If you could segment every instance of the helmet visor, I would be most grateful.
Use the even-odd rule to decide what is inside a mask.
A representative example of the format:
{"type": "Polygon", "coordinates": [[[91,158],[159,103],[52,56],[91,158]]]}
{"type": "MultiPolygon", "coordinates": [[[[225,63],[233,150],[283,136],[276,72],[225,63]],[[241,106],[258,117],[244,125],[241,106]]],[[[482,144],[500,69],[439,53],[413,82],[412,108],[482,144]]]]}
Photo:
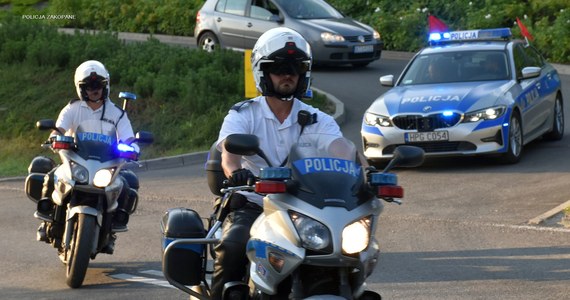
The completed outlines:
{"type": "Polygon", "coordinates": [[[265,63],[261,64],[262,71],[277,75],[298,75],[306,73],[309,69],[309,63],[301,61],[282,60],[284,61],[277,61],[265,63]]]}
{"type": "Polygon", "coordinates": [[[94,75],[90,75],[90,76],[85,78],[81,81],[79,82],[79,86],[84,89],[87,90],[97,90],[102,89],[106,86],[107,82],[107,81],[104,77],[94,75]]]}

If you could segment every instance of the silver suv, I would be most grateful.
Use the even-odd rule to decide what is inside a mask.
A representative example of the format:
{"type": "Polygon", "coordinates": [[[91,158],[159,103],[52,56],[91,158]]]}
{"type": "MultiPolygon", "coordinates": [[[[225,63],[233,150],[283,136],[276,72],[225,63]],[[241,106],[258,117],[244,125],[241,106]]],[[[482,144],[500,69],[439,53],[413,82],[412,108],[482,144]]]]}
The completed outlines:
{"type": "Polygon", "coordinates": [[[198,47],[210,52],[218,47],[242,50],[252,48],[261,34],[272,28],[284,26],[294,29],[304,36],[312,48],[314,64],[328,65],[351,64],[355,66],[364,66],[380,58],[383,44],[379,33],[368,25],[363,24],[343,15],[329,4],[322,0],[207,0],[197,15],[194,35],[197,41],[198,47]]]}

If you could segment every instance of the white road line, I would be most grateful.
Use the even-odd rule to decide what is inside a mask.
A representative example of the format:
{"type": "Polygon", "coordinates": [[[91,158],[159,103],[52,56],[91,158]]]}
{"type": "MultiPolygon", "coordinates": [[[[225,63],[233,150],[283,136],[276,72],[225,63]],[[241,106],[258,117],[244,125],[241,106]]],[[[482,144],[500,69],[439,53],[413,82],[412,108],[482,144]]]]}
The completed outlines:
{"type": "Polygon", "coordinates": [[[140,273],[152,275],[160,277],[164,277],[163,273],[161,272],[163,271],[153,270],[143,270],[145,271],[140,271],[140,273]]]}
{"type": "Polygon", "coordinates": [[[112,278],[122,280],[140,283],[143,283],[157,285],[163,287],[172,288],[176,288],[168,282],[169,281],[152,278],[139,276],[128,274],[120,273],[122,274],[114,274],[109,276],[112,277],[112,278]]]}

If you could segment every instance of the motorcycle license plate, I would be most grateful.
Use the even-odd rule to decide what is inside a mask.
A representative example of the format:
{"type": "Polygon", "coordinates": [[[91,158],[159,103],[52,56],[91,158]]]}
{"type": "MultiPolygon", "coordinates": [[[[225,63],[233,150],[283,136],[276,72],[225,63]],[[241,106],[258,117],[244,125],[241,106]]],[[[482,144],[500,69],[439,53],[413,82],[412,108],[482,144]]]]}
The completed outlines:
{"type": "Polygon", "coordinates": [[[433,132],[409,132],[405,133],[405,142],[407,143],[422,142],[443,141],[447,141],[449,140],[449,136],[448,131],[435,131],[433,132]]]}

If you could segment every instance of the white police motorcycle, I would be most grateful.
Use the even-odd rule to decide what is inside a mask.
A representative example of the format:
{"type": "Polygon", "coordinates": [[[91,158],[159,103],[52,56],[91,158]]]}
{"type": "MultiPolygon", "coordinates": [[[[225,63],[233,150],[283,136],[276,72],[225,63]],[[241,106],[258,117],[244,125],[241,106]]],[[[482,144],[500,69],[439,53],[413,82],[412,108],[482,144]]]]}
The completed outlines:
{"type": "MultiPolygon", "coordinates": [[[[58,249],[59,257],[66,266],[66,283],[73,288],[80,287],[84,280],[90,259],[94,259],[98,253],[112,254],[114,249],[115,231],[112,227],[112,219],[117,218],[117,214],[122,213],[121,218],[126,218],[136,210],[138,196],[135,189],[130,187],[126,212],[118,209],[118,199],[127,179],[119,175],[129,161],[138,160],[138,154],[132,146],[119,143],[114,125],[91,119],[80,124],[74,137],[62,135],[58,135],[45,142],[42,147],[50,149],[60,157],[61,163],[51,176],[49,167],[39,170],[37,166],[31,165],[25,184],[26,195],[37,204],[37,210],[34,216],[43,221],[38,232],[38,240],[48,243],[58,249]],[[48,188],[50,197],[41,197],[43,188],[48,188]],[[43,187],[44,177],[50,178],[50,185],[43,187]]],[[[41,130],[57,130],[54,120],[39,120],[36,126],[41,130]]],[[[152,143],[153,135],[148,132],[137,132],[135,142],[152,143]]],[[[119,96],[127,101],[137,99],[134,94],[122,92],[119,96]]]]}
{"type": "MultiPolygon", "coordinates": [[[[285,167],[269,167],[261,169],[259,177],[253,185],[222,188],[222,205],[207,233],[199,215],[191,209],[177,208],[167,211],[162,221],[163,236],[163,273],[171,284],[198,299],[209,299],[209,286],[205,276],[208,271],[208,248],[217,243],[216,233],[227,212],[225,205],[230,194],[239,190],[248,190],[267,195],[263,198],[263,212],[253,225],[247,247],[249,273],[243,282],[226,283],[224,291],[224,299],[382,299],[378,293],[366,290],[366,279],[373,271],[379,255],[379,245],[375,238],[378,221],[383,205],[379,198],[389,202],[398,202],[403,196],[403,188],[397,185],[397,175],[387,172],[395,166],[410,167],[420,165],[423,160],[423,150],[417,147],[405,146],[398,147],[393,158],[382,173],[372,168],[364,169],[361,164],[354,143],[342,138],[311,134],[301,136],[298,143],[292,147],[285,167]]],[[[237,134],[226,137],[224,147],[233,154],[265,156],[260,150],[257,136],[237,134]]],[[[217,171],[220,177],[219,158],[211,151],[208,163],[209,171],[217,171]]],[[[219,186],[219,181],[210,180],[210,188],[214,190],[219,186]]]]}

